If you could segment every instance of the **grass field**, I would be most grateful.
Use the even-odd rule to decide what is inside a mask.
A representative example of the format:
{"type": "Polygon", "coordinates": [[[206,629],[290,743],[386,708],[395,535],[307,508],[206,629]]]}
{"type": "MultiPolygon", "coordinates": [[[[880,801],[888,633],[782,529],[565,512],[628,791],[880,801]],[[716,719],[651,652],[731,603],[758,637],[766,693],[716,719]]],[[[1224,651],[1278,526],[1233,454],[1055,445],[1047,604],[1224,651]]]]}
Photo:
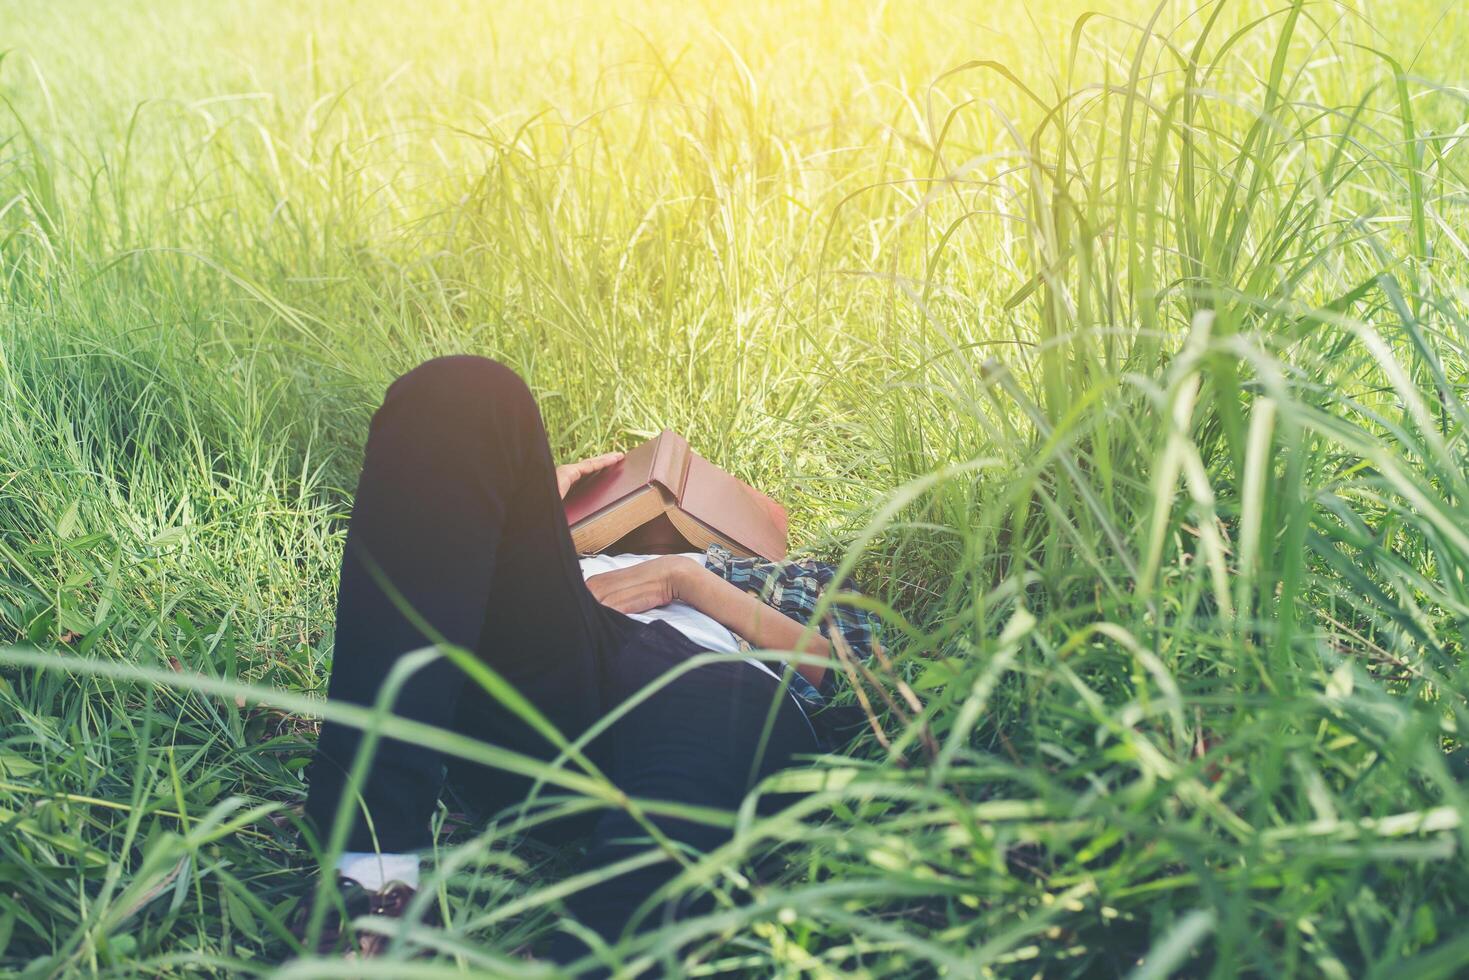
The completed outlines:
{"type": "MultiPolygon", "coordinates": [[[[888,660],[859,681],[877,730],[785,781],[803,801],[771,820],[740,819],[736,841],[680,879],[721,899],[713,916],[658,930],[616,951],[629,970],[761,976],[1449,976],[1469,971],[1469,748],[1469,470],[1469,8],[1450,0],[1037,1],[1029,4],[680,3],[347,3],[0,0],[0,644],[0,975],[368,974],[364,965],[300,961],[284,927],[305,893],[293,822],[331,656],[334,577],[367,419],[392,377],[435,353],[497,356],[528,378],[562,458],[631,444],[664,426],[789,505],[802,549],[851,564],[884,619],[888,660]]],[[[379,975],[543,972],[529,957],[558,926],[566,860],[497,825],[464,828],[439,852],[434,879],[449,925],[404,935],[379,975]]]]}

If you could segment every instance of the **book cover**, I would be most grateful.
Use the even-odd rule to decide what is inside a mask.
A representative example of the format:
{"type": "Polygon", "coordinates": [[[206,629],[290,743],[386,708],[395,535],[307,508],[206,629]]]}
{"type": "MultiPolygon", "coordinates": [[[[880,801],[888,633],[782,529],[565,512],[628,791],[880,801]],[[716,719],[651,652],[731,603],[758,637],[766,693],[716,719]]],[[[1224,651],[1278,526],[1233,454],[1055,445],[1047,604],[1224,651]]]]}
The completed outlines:
{"type": "Polygon", "coordinates": [[[695,551],[717,542],[737,554],[778,560],[787,554],[787,518],[782,506],[692,451],[684,437],[667,429],[653,439],[629,451],[621,462],[578,483],[563,502],[578,550],[585,552],[604,550],[648,523],[666,518],[695,551]]]}

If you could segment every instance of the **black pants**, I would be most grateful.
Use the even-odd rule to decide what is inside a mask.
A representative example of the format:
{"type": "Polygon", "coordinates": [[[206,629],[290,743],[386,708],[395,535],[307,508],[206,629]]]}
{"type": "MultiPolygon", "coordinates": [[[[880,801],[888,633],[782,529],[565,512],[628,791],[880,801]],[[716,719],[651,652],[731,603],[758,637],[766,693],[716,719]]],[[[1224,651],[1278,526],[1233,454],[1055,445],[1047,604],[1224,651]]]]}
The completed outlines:
{"type": "MultiPolygon", "coordinates": [[[[399,657],[428,645],[424,624],[449,643],[474,652],[569,738],[575,738],[612,708],[699,650],[667,624],[644,625],[597,603],[585,586],[558,495],[552,458],[536,404],[527,387],[511,370],[492,360],[463,356],[430,360],[393,383],[372,422],[343,560],[329,698],[370,705],[399,657]]],[[[630,712],[590,746],[588,754],[629,797],[731,809],[744,797],[773,699],[782,699],[755,773],[768,774],[817,744],[803,713],[766,673],[745,662],[715,663],[686,673],[630,712]]],[[[443,758],[421,745],[386,739],[379,746],[361,791],[373,824],[355,820],[347,849],[386,851],[412,851],[430,843],[429,821],[444,779],[443,758]]],[[[557,754],[549,740],[520,721],[448,659],[439,657],[411,675],[392,707],[398,716],[457,730],[490,743],[549,759],[557,754]]],[[[602,881],[567,901],[577,919],[606,938],[615,938],[636,906],[678,869],[668,860],[602,881]]],[[[310,780],[307,814],[324,835],[333,820],[362,734],[356,728],[324,723],[310,780]]],[[[596,817],[586,864],[597,868],[648,849],[647,833],[621,808],[608,808],[596,817]]],[[[498,770],[453,765],[453,777],[484,805],[498,808],[524,798],[530,782],[498,770]]],[[[660,832],[701,852],[726,839],[718,828],[679,819],[654,818],[660,832]]]]}

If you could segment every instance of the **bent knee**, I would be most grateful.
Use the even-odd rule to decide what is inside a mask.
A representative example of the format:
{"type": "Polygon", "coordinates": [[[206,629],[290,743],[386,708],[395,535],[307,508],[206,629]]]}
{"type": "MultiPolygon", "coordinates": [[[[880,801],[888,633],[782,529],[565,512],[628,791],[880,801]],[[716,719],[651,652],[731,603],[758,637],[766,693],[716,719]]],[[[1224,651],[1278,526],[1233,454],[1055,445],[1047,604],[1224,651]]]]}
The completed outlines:
{"type": "Polygon", "coordinates": [[[497,360],[475,355],[448,355],[434,358],[424,362],[401,376],[389,387],[388,395],[393,401],[404,400],[425,406],[440,405],[455,411],[465,411],[476,405],[502,409],[511,402],[533,403],[533,397],[527,385],[515,371],[497,360]]]}
{"type": "Polygon", "coordinates": [[[459,390],[495,391],[506,389],[517,391],[528,391],[527,386],[515,371],[497,360],[477,355],[449,355],[431,358],[401,376],[393,384],[394,389],[459,390]]]}

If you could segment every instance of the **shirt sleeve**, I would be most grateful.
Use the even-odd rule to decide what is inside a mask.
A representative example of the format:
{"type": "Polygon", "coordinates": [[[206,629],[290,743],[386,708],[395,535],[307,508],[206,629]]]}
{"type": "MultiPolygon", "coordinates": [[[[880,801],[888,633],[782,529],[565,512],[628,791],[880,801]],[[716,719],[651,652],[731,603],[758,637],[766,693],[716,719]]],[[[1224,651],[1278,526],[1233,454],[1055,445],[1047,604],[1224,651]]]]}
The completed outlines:
{"type": "MultiPolygon", "coordinates": [[[[836,569],[829,564],[811,559],[801,559],[772,562],[757,558],[739,558],[718,544],[707,549],[705,557],[706,566],[737,587],[758,597],[781,613],[804,624],[809,624],[823,595],[836,583],[836,569]]],[[[877,635],[877,620],[868,610],[838,601],[828,606],[822,621],[816,625],[822,635],[830,639],[834,628],[855,656],[864,660],[870,657],[877,635]]],[[[821,696],[814,687],[797,675],[800,681],[819,702],[821,696]]],[[[793,679],[792,688],[804,697],[805,693],[793,679]]]]}

